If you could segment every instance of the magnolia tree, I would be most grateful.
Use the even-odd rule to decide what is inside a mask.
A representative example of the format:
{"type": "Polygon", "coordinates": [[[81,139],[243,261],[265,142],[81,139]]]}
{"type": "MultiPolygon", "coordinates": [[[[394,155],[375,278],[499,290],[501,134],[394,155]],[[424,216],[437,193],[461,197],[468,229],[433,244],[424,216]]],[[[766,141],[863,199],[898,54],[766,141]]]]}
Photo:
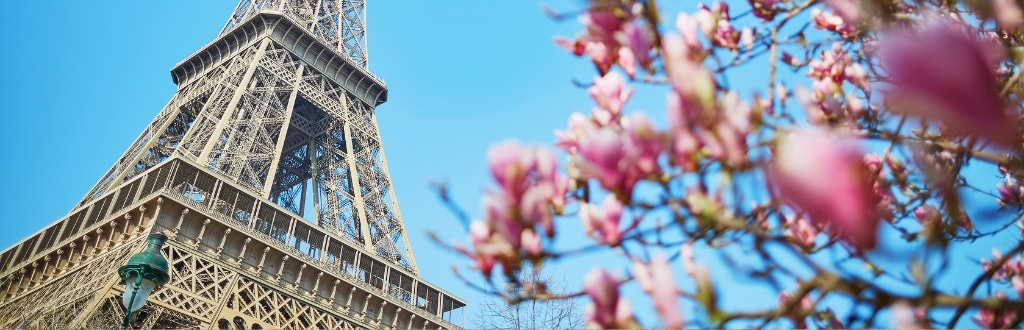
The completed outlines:
{"type": "Polygon", "coordinates": [[[555,37],[555,43],[570,54],[592,62],[597,74],[586,90],[595,103],[591,112],[570,114],[567,127],[555,130],[553,147],[504,142],[491,148],[487,159],[496,185],[483,195],[483,217],[470,225],[468,243],[452,246],[470,259],[472,276],[460,275],[474,287],[514,303],[531,299],[590,298],[584,317],[588,327],[627,328],[656,325],[670,328],[750,326],[904,327],[973,326],[988,328],[1020,327],[1024,312],[1024,271],[1021,215],[1024,202],[1024,147],[1022,143],[1024,34],[1021,9],[1016,0],[921,1],[853,0],[748,0],[748,4],[709,3],[678,14],[660,11],[655,0],[591,0],[579,12],[551,14],[558,18],[578,18],[582,30],[576,38],[555,37]],[[624,272],[597,267],[584,277],[581,291],[562,295],[543,292],[510,295],[501,290],[528,266],[608,249],[632,265],[624,272]],[[709,275],[707,260],[715,259],[775,294],[758,309],[739,309],[719,304],[730,283],[709,275]],[[555,249],[561,221],[580,221],[591,244],[570,250],[555,249]],[[633,112],[628,102],[636,89],[664,89],[664,111],[633,112]],[[638,288],[649,298],[660,321],[641,325],[622,290],[638,288]],[[956,250],[981,245],[992,257],[951,266],[956,250]],[[960,273],[959,285],[941,284],[940,277],[960,273]],[[728,78],[742,78],[754,88],[740,91],[728,78]],[[730,262],[730,248],[755,261],[730,262]]]}

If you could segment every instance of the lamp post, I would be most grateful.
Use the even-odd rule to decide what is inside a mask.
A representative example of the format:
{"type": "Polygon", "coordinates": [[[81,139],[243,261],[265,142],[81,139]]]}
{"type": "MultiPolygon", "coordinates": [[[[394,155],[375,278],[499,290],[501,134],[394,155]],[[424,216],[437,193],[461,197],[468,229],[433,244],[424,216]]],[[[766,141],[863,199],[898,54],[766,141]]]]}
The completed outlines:
{"type": "Polygon", "coordinates": [[[127,310],[121,328],[128,329],[132,314],[144,305],[152,291],[158,289],[169,280],[168,262],[161,252],[161,248],[168,237],[162,233],[155,233],[150,235],[146,249],[131,256],[126,264],[118,269],[118,273],[122,281],[126,286],[122,300],[122,304],[127,310]]]}

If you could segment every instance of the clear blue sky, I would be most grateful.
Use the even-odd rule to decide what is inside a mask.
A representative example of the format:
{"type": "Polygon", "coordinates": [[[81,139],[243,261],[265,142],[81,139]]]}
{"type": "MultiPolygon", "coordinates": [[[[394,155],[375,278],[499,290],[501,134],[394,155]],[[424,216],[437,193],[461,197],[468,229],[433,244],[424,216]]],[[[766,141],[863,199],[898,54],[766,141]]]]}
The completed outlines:
{"type": "MultiPolygon", "coordinates": [[[[460,223],[439,203],[428,183],[448,181],[456,200],[473,216],[479,214],[479,195],[491,184],[484,158],[489,145],[508,139],[547,144],[553,143],[552,129],[564,127],[571,111],[589,111],[593,101],[570,80],[588,81],[595,73],[588,61],[577,59],[552,44],[552,35],[575,36],[580,28],[573,19],[559,23],[544,16],[537,1],[463,1],[440,5],[435,1],[370,1],[367,11],[370,70],[388,82],[390,101],[378,108],[378,120],[397,197],[422,277],[474,303],[480,296],[451,277],[451,264],[466,265],[466,261],[436,247],[426,236],[428,229],[438,232],[447,240],[465,241],[460,223]]],[[[177,1],[118,1],[112,3],[19,1],[5,5],[8,14],[0,26],[8,34],[0,57],[6,65],[0,77],[0,116],[0,178],[6,187],[0,194],[6,205],[0,233],[0,250],[6,248],[65,215],[114,162],[176,92],[168,71],[179,61],[214,39],[237,3],[233,0],[181,0],[177,1]]],[[[649,88],[638,91],[628,109],[643,109],[663,127],[663,90],[649,88]]],[[[775,297],[762,291],[722,297],[724,305],[773,305],[775,297]]],[[[575,286],[601,256],[593,256],[558,266],[575,286]]],[[[633,295],[633,303],[647,326],[656,324],[646,298],[633,295]]],[[[578,1],[553,1],[555,9],[573,9],[583,3],[578,1]]],[[[731,81],[738,85],[762,81],[756,73],[731,81]]],[[[569,219],[562,228],[579,228],[578,221],[569,219]]],[[[578,236],[568,238],[568,245],[579,245],[583,240],[578,236]]],[[[974,258],[986,256],[987,247],[971,253],[974,258]]],[[[686,3],[686,10],[693,11],[695,3],[686,3]]],[[[605,265],[617,270],[624,265],[605,265]]],[[[726,273],[715,277],[728,280],[726,273]]]]}

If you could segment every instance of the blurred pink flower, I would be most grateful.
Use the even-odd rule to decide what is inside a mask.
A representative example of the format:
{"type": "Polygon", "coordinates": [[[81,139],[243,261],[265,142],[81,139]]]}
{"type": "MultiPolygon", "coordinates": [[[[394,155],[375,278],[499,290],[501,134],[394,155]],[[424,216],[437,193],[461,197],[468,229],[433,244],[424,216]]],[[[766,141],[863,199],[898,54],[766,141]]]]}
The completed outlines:
{"type": "Polygon", "coordinates": [[[633,88],[626,88],[625,81],[621,75],[614,71],[606,74],[602,77],[596,77],[594,83],[588,90],[589,94],[600,107],[610,113],[613,118],[618,116],[622,111],[624,106],[631,96],[633,92],[633,88]]]}
{"type": "Polygon", "coordinates": [[[741,36],[740,38],[743,44],[748,50],[753,48],[755,40],[754,39],[754,34],[752,29],[748,27],[744,27],[741,31],[741,36]]]}
{"type": "Polygon", "coordinates": [[[636,59],[634,53],[631,49],[624,47],[619,48],[618,57],[618,62],[620,66],[627,74],[631,78],[635,77],[637,66],[636,59]]]}
{"type": "Polygon", "coordinates": [[[693,50],[685,44],[683,38],[675,35],[665,35],[663,39],[662,49],[664,53],[664,59],[667,71],[666,75],[674,88],[682,98],[701,106],[710,107],[714,104],[715,83],[710,72],[706,69],[691,56],[693,50]]]}
{"type": "Polygon", "coordinates": [[[740,40],[740,34],[730,23],[730,18],[727,3],[715,1],[710,9],[704,3],[700,4],[697,12],[692,15],[698,27],[707,39],[711,41],[713,45],[734,50],[738,48],[738,44],[740,40]]]}
{"type": "Polygon", "coordinates": [[[623,204],[613,195],[608,195],[600,208],[592,203],[581,203],[579,215],[586,233],[597,242],[611,246],[618,246],[622,241],[624,232],[631,230],[633,225],[624,229],[620,227],[623,214],[623,204]]]}
{"type": "Polygon", "coordinates": [[[682,316],[677,294],[677,290],[668,261],[662,255],[656,255],[651,259],[649,264],[644,264],[638,260],[634,260],[633,267],[634,276],[638,284],[644,292],[651,296],[656,310],[664,324],[663,327],[671,329],[675,329],[684,328],[686,324],[682,316]]]}
{"type": "MultiPolygon", "coordinates": [[[[980,308],[978,314],[972,319],[975,323],[983,328],[994,329],[1002,329],[1014,327],[1015,325],[1011,324],[1016,318],[1018,312],[1010,309],[998,310],[994,310],[987,308],[980,308]]],[[[1008,296],[1002,291],[1000,290],[996,292],[996,298],[1006,300],[1008,296]]]]}
{"type": "Polygon", "coordinates": [[[619,17],[613,11],[607,10],[590,10],[579,17],[579,21],[587,30],[586,35],[595,40],[605,41],[612,40],[615,33],[621,29],[623,24],[619,17]]]}
{"type": "Polygon", "coordinates": [[[894,32],[887,39],[881,55],[882,63],[891,76],[894,87],[893,96],[899,105],[893,109],[899,109],[913,115],[939,121],[952,134],[982,137],[1006,147],[1019,147],[1020,132],[1017,120],[1006,113],[1003,102],[1000,98],[994,69],[1001,58],[994,48],[949,26],[936,23],[917,36],[905,31],[894,32]]]}
{"type": "Polygon", "coordinates": [[[746,135],[750,132],[752,108],[741,100],[734,91],[723,93],[718,104],[712,104],[713,108],[704,108],[696,105],[693,100],[687,99],[675,92],[669,92],[667,99],[667,115],[671,128],[672,136],[670,140],[675,157],[674,162],[685,169],[695,168],[696,152],[703,148],[711,158],[726,161],[736,167],[746,162],[746,135]]]}
{"type": "Polygon", "coordinates": [[[606,271],[598,268],[591,271],[586,277],[583,283],[583,290],[592,301],[585,307],[584,318],[588,328],[637,328],[638,326],[628,301],[620,297],[619,290],[620,280],[606,271]]]}
{"type": "Polygon", "coordinates": [[[557,163],[551,149],[529,146],[524,147],[513,141],[507,141],[491,147],[488,153],[489,170],[501,189],[486,191],[481,202],[485,219],[471,223],[469,237],[472,250],[457,245],[457,250],[473,259],[476,263],[475,267],[486,277],[490,277],[494,266],[501,263],[507,272],[518,267],[524,254],[534,256],[543,253],[543,241],[539,234],[542,229],[549,238],[556,236],[553,219],[556,212],[561,212],[565,205],[569,181],[557,172],[557,163]]]}
{"type": "Polygon", "coordinates": [[[819,8],[813,8],[811,11],[811,16],[815,24],[816,28],[837,33],[843,38],[851,38],[859,32],[857,29],[855,24],[850,24],[841,17],[829,12],[823,11],[819,8]]]}
{"type": "Polygon", "coordinates": [[[825,0],[825,4],[828,6],[845,21],[855,24],[859,21],[860,15],[860,7],[859,0],[825,0]]]}
{"type": "Polygon", "coordinates": [[[523,250],[527,252],[532,255],[538,255],[542,254],[543,250],[542,243],[540,236],[538,236],[536,232],[531,229],[526,230],[522,231],[521,243],[522,243],[523,250]]]}
{"type": "Polygon", "coordinates": [[[1024,13],[1014,0],[989,0],[995,20],[1003,32],[1016,32],[1024,17],[1024,13]]]}
{"type": "Polygon", "coordinates": [[[680,12],[677,16],[676,21],[676,27],[681,37],[680,41],[682,41],[680,44],[685,46],[690,49],[697,49],[701,47],[697,36],[698,21],[684,12],[680,12]]]}
{"type": "Polygon", "coordinates": [[[791,66],[796,66],[800,65],[800,61],[797,59],[791,54],[789,52],[783,51],[782,54],[780,61],[791,66]]]}
{"type": "Polygon", "coordinates": [[[997,191],[999,192],[1002,202],[1008,205],[1017,206],[1024,204],[1024,186],[1016,185],[1008,175],[1004,183],[997,185],[997,191]]]}
{"type": "Polygon", "coordinates": [[[615,55],[618,55],[615,51],[615,46],[602,42],[592,42],[585,42],[585,54],[589,56],[597,68],[600,73],[608,72],[615,62],[615,55]]]}
{"type": "Polygon", "coordinates": [[[914,211],[915,218],[921,223],[924,224],[935,221],[941,220],[941,215],[938,210],[934,206],[928,205],[922,205],[924,206],[917,207],[914,211]]]}
{"type": "MultiPolygon", "coordinates": [[[[1018,259],[1020,258],[1011,257],[999,268],[993,272],[992,280],[1003,282],[1011,280],[1014,276],[1024,276],[1024,260],[1018,259]]],[[[986,259],[981,259],[980,262],[983,270],[987,272],[991,269],[992,263],[996,262],[1004,257],[998,249],[993,248],[991,253],[994,258],[990,261],[986,259]]]]}
{"type": "Polygon", "coordinates": [[[581,140],[578,149],[578,153],[584,162],[579,165],[584,178],[596,178],[603,187],[611,191],[627,195],[631,194],[636,183],[639,179],[637,174],[627,170],[625,144],[619,132],[609,127],[589,130],[581,140]]]}
{"type": "MultiPolygon", "coordinates": [[[[624,45],[623,50],[627,50],[635,60],[635,63],[641,67],[646,68],[652,63],[653,59],[650,54],[653,47],[653,34],[646,25],[640,23],[644,21],[635,21],[626,23],[618,35],[620,44],[624,45]]],[[[623,63],[620,49],[620,65],[627,67],[623,63]]],[[[630,78],[634,77],[634,74],[630,73],[630,78]]]]}
{"type": "Polygon", "coordinates": [[[584,135],[586,130],[590,128],[593,124],[586,116],[579,112],[575,112],[570,115],[567,130],[555,130],[554,134],[556,137],[556,147],[568,153],[575,153],[580,139],[584,135]]]}
{"type": "Polygon", "coordinates": [[[570,40],[564,37],[556,36],[554,39],[555,44],[560,47],[571,52],[572,53],[577,56],[582,56],[585,52],[586,48],[585,43],[579,40],[570,40]]]}
{"type": "Polygon", "coordinates": [[[714,34],[713,43],[714,45],[734,50],[738,49],[741,35],[727,20],[720,20],[717,24],[716,30],[714,34]]]}
{"type": "Polygon", "coordinates": [[[833,232],[844,241],[860,249],[870,249],[875,246],[879,217],[874,211],[876,202],[872,197],[872,184],[865,179],[861,163],[862,156],[859,146],[843,143],[829,133],[819,130],[804,129],[791,132],[783,136],[776,149],[775,157],[769,174],[780,195],[797,209],[806,212],[812,221],[830,226],[833,232]]]}
{"type": "Polygon", "coordinates": [[[481,272],[484,276],[489,278],[493,271],[494,266],[499,262],[499,259],[509,257],[513,252],[511,245],[506,241],[499,237],[495,237],[491,232],[491,228],[485,223],[481,221],[475,221],[470,224],[469,233],[470,243],[473,248],[472,252],[457,244],[456,249],[460,252],[474,260],[475,264],[473,267],[481,272]]]}
{"type": "Polygon", "coordinates": [[[533,166],[532,152],[514,141],[506,141],[493,146],[489,149],[487,158],[491,174],[501,188],[510,195],[514,196],[518,196],[526,189],[527,177],[533,166]]]}
{"type": "Polygon", "coordinates": [[[815,241],[820,230],[803,218],[794,218],[787,217],[786,220],[789,226],[789,233],[795,243],[804,251],[810,251],[814,249],[815,245],[815,241]]]}
{"type": "Polygon", "coordinates": [[[631,163],[627,171],[638,171],[643,176],[660,174],[661,169],[657,162],[660,155],[665,148],[665,142],[662,134],[657,131],[649,119],[641,113],[638,112],[622,118],[621,125],[625,133],[628,143],[626,150],[627,156],[627,160],[631,163]]]}

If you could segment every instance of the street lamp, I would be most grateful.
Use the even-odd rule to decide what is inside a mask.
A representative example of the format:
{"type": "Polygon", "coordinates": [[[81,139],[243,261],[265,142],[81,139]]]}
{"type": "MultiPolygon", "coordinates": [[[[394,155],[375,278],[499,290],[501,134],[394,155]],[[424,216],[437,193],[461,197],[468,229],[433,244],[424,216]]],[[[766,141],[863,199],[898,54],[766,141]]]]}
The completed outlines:
{"type": "Polygon", "coordinates": [[[126,308],[126,314],[121,329],[128,329],[132,314],[144,305],[152,291],[158,289],[169,280],[168,267],[168,261],[161,253],[161,248],[168,237],[162,233],[154,233],[149,236],[148,245],[145,250],[132,255],[128,260],[127,264],[117,269],[122,281],[126,285],[121,304],[126,308]]]}

